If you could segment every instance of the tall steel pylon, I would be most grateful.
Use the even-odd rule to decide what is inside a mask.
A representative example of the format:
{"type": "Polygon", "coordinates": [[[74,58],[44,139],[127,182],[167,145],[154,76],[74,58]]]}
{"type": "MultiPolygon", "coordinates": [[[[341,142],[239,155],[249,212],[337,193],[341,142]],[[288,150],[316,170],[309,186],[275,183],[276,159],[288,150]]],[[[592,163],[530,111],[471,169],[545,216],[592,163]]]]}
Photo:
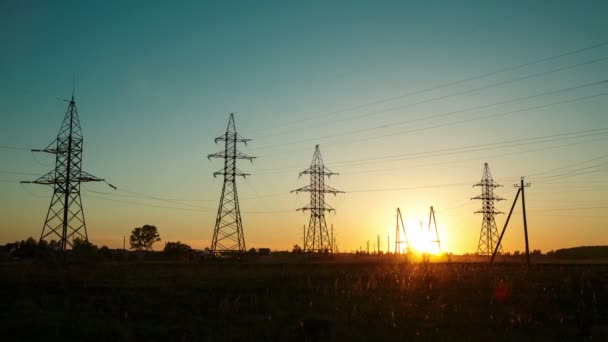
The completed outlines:
{"type": "Polygon", "coordinates": [[[43,152],[55,155],[55,169],[33,181],[24,181],[20,183],[31,183],[47,185],[52,185],[54,190],[40,238],[41,241],[50,236],[60,238],[59,245],[62,252],[66,251],[68,247],[73,247],[74,239],[79,238],[88,241],[88,237],[80,191],[80,185],[84,182],[100,182],[105,180],[94,176],[82,170],[83,137],[73,93],[66,112],[66,113],[57,138],[43,150],[35,149],[31,152],[43,152]]]}
{"type": "Polygon", "coordinates": [[[333,175],[337,175],[324,166],[319,146],[320,145],[316,145],[311,164],[309,168],[299,173],[299,176],[306,175],[310,175],[310,185],[291,191],[294,192],[310,192],[310,204],[296,210],[306,211],[310,211],[310,218],[308,227],[305,231],[304,238],[304,252],[316,252],[321,253],[326,252],[333,253],[333,246],[332,239],[328,230],[325,218],[325,212],[336,211],[325,203],[325,194],[330,193],[335,195],[344,192],[335,189],[325,184],[325,177],[329,178],[333,175]]]}
{"type": "Polygon", "coordinates": [[[504,199],[494,194],[494,188],[503,186],[494,182],[489,168],[488,163],[484,163],[484,169],[481,181],[473,186],[480,186],[482,191],[481,195],[471,198],[482,200],[482,209],[474,213],[483,213],[483,218],[478,246],[477,254],[482,255],[492,255],[495,247],[499,247],[498,251],[502,253],[502,246],[498,246],[499,235],[495,220],[495,215],[504,213],[496,210],[493,202],[505,200],[504,199]]]}
{"type": "Polygon", "coordinates": [[[236,164],[236,159],[246,159],[252,162],[255,157],[249,156],[241,152],[237,151],[237,143],[246,143],[252,139],[245,139],[239,136],[235,128],[234,113],[231,113],[225,134],[215,139],[215,144],[219,141],[224,141],[224,150],[213,154],[208,155],[208,159],[215,158],[220,158],[224,159],[224,168],[214,173],[214,177],[220,175],[224,175],[224,181],[211,246],[211,250],[213,254],[224,253],[245,252],[246,248],[237,190],[236,181],[237,176],[245,177],[250,174],[244,173],[237,169],[236,164]]]}

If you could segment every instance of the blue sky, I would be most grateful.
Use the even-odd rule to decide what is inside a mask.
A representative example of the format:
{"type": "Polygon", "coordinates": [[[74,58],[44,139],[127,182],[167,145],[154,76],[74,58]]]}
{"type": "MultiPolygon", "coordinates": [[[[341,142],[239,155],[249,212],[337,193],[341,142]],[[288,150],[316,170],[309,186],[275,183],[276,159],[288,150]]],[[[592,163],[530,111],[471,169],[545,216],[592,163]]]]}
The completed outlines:
{"type": "MultiPolygon", "coordinates": [[[[475,250],[481,218],[471,213],[480,205],[467,200],[476,194],[470,186],[362,193],[355,190],[397,188],[479,181],[484,162],[489,161],[496,178],[509,180],[503,191],[506,198],[514,197],[511,178],[560,167],[604,155],[607,145],[604,135],[548,143],[384,163],[369,158],[438,150],[608,127],[605,95],[581,101],[577,99],[607,92],[605,83],[399,126],[389,124],[588,84],[608,78],[608,45],[420,94],[352,109],[358,106],[517,65],[608,41],[607,6],[605,1],[511,1],[507,2],[397,1],[320,1],[316,2],[254,1],[182,2],[0,1],[0,88],[0,146],[37,148],[46,146],[56,135],[67,104],[56,99],[70,96],[73,82],[85,138],[84,169],[115,184],[120,189],[171,199],[195,199],[186,205],[125,197],[124,191],[105,195],[87,191],[109,192],[100,184],[86,185],[83,197],[92,242],[118,246],[133,227],[156,223],[164,240],[183,240],[199,248],[209,244],[222,180],[211,177],[220,161],[207,161],[206,155],[220,149],[212,140],[223,132],[230,112],[235,112],[238,133],[253,140],[243,151],[261,158],[239,167],[254,174],[239,184],[243,211],[295,211],[278,214],[244,214],[245,233],[251,245],[286,249],[298,242],[301,226],[308,218],[294,209],[306,203],[306,198],[288,192],[305,184],[296,173],[309,165],[315,143],[319,143],[327,165],[343,175],[331,179],[333,186],[350,192],[330,201],[338,213],[329,217],[345,250],[357,248],[370,238],[391,233],[394,210],[399,205],[415,223],[433,203],[444,226],[446,245],[458,252],[475,250]],[[469,118],[537,106],[571,99],[575,102],[442,127],[402,133],[407,130],[469,118]],[[383,125],[390,127],[360,133],[348,133],[383,125]],[[494,85],[546,71],[545,75],[494,85]],[[362,159],[361,166],[339,162],[362,159]],[[443,215],[442,208],[462,206],[443,215]],[[151,205],[178,207],[182,209],[155,208],[151,205]],[[532,152],[527,150],[547,147],[546,151],[532,152]],[[376,134],[390,136],[364,140],[376,134]],[[452,94],[487,87],[461,95],[452,94]]],[[[565,245],[607,243],[605,209],[558,212],[568,218],[557,219],[552,209],[606,206],[606,172],[600,172],[565,178],[560,183],[530,188],[530,206],[540,212],[531,218],[532,243],[545,250],[565,245]]],[[[0,173],[0,201],[6,218],[0,225],[0,243],[39,235],[51,192],[40,186],[21,186],[13,181],[36,176],[0,173]]],[[[28,151],[0,148],[1,171],[41,174],[53,168],[49,156],[32,156],[28,151]]],[[[509,250],[519,249],[518,235],[504,242],[509,250]]]]}

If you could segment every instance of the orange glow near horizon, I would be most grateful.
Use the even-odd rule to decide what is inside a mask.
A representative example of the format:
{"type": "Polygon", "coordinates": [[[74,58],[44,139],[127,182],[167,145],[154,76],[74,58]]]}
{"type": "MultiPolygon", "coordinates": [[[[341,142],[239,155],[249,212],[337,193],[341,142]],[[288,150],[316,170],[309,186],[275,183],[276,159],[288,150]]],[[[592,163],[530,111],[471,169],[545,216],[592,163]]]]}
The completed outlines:
{"type": "Polygon", "coordinates": [[[415,252],[422,254],[440,255],[441,252],[436,241],[434,228],[432,225],[430,231],[428,228],[428,223],[423,220],[412,218],[414,219],[405,219],[405,227],[408,237],[410,248],[415,252]]]}

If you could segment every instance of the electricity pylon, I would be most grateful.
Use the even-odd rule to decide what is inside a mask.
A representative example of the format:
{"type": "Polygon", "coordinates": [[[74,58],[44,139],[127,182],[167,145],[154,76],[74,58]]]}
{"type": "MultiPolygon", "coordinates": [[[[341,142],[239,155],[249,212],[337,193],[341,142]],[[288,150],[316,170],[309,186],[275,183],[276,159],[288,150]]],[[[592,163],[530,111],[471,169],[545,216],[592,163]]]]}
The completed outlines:
{"type": "Polygon", "coordinates": [[[339,191],[325,184],[325,178],[338,174],[332,172],[324,166],[320,150],[316,144],[314,153],[310,167],[304,171],[300,172],[299,177],[303,175],[310,175],[310,185],[291,191],[296,193],[303,192],[310,192],[310,204],[296,210],[306,211],[310,211],[310,218],[308,227],[304,235],[304,252],[322,253],[326,252],[333,253],[333,247],[332,238],[328,230],[325,218],[325,212],[336,211],[325,203],[325,194],[330,193],[335,195],[339,193],[344,193],[343,191],[339,191]]]}
{"type": "Polygon", "coordinates": [[[88,237],[80,192],[80,185],[84,182],[100,182],[105,180],[94,176],[82,170],[83,137],[73,93],[68,107],[57,138],[44,149],[35,149],[31,152],[43,152],[55,155],[55,169],[33,181],[26,181],[20,182],[48,185],[52,185],[54,190],[42,231],[40,241],[51,236],[60,238],[59,247],[62,252],[73,246],[74,239],[79,238],[88,242],[88,237]]]}
{"type": "MultiPolygon", "coordinates": [[[[474,213],[483,213],[483,218],[478,246],[477,254],[482,255],[491,255],[495,247],[499,238],[495,218],[495,214],[502,214],[504,213],[496,210],[495,211],[494,202],[504,200],[504,198],[494,195],[494,188],[503,186],[495,183],[491,175],[488,163],[485,163],[483,174],[481,181],[473,186],[480,186],[482,190],[481,195],[470,199],[478,199],[482,200],[482,209],[474,213]]],[[[499,252],[502,252],[502,247],[499,246],[499,252]]]]}
{"type": "Polygon", "coordinates": [[[405,250],[407,254],[410,249],[409,241],[407,235],[404,223],[402,217],[401,213],[400,208],[397,208],[396,213],[396,220],[395,243],[395,254],[401,254],[401,246],[405,243],[405,250]],[[404,239],[406,240],[401,240],[401,232],[403,233],[404,239]]]}
{"type": "Polygon", "coordinates": [[[428,233],[430,233],[431,223],[431,219],[432,219],[435,230],[436,236],[436,240],[431,240],[432,243],[437,243],[439,253],[441,253],[441,247],[436,220],[435,216],[435,212],[433,206],[430,207],[429,220],[428,229],[428,233]]]}
{"type": "Polygon", "coordinates": [[[235,114],[231,113],[225,134],[215,139],[215,144],[219,141],[224,141],[224,150],[213,154],[208,155],[208,159],[215,158],[220,158],[224,159],[224,168],[214,173],[214,177],[220,175],[224,175],[224,180],[213,236],[211,247],[211,252],[215,254],[221,253],[238,252],[245,252],[246,248],[238,198],[236,182],[236,177],[240,176],[245,178],[248,174],[244,173],[237,169],[236,164],[236,159],[246,159],[252,162],[254,158],[238,151],[237,150],[237,143],[246,143],[252,139],[245,139],[239,136],[235,128],[234,115],[235,114]]]}
{"type": "Polygon", "coordinates": [[[524,189],[530,186],[530,183],[524,183],[524,177],[521,177],[520,184],[514,184],[514,187],[518,188],[517,193],[513,202],[512,206],[508,215],[504,226],[492,255],[490,262],[492,264],[498,251],[498,248],[502,246],[500,245],[508,224],[512,213],[518,198],[521,192],[522,205],[523,223],[524,227],[525,243],[525,249],[527,265],[530,266],[530,258],[529,249],[528,234],[525,202],[524,189]]]}

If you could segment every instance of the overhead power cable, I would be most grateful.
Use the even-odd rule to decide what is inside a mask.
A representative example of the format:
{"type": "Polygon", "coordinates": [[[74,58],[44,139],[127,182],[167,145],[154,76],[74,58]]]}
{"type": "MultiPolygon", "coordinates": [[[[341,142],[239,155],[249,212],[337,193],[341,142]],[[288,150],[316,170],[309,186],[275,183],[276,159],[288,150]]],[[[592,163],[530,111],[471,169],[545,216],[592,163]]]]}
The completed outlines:
{"type": "Polygon", "coordinates": [[[272,130],[292,124],[313,120],[319,118],[326,118],[341,113],[359,109],[416,95],[425,93],[484,78],[501,73],[515,70],[561,58],[567,56],[602,47],[608,45],[608,41],[595,44],[557,54],[505,67],[485,73],[453,81],[414,91],[361,104],[333,111],[322,113],[305,118],[297,120],[271,127],[255,130],[252,132],[256,132],[272,130]]]}

